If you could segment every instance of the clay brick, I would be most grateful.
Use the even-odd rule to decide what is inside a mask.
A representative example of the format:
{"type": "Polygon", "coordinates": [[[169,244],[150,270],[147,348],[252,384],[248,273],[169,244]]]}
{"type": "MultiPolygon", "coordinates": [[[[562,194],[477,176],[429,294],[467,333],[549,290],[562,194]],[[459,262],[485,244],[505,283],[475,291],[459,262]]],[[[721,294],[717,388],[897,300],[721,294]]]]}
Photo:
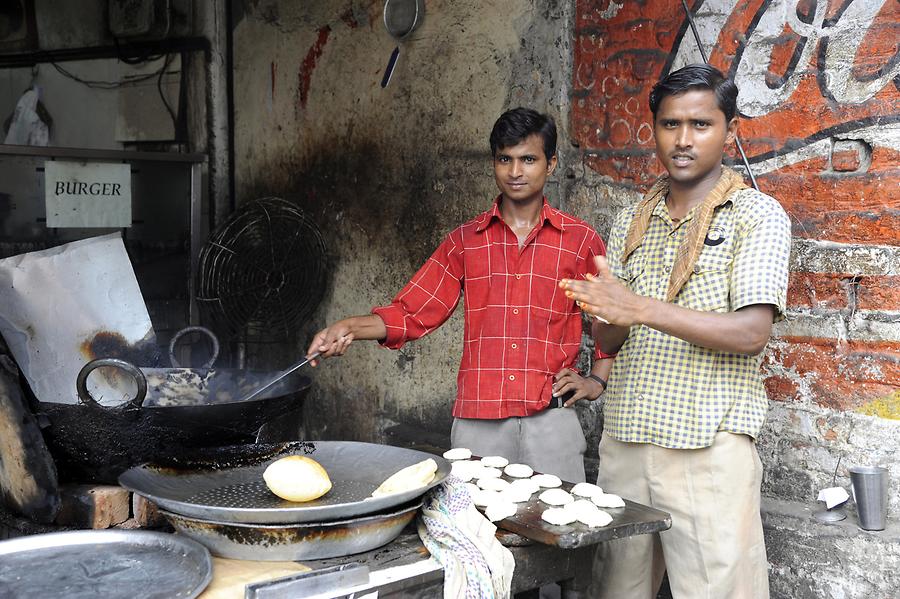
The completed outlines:
{"type": "MultiPolygon", "coordinates": [[[[849,341],[839,342],[835,339],[821,338],[787,337],[781,339],[788,343],[773,350],[773,358],[800,380],[804,380],[810,400],[821,406],[841,410],[855,409],[873,400],[888,396],[900,389],[900,342],[869,342],[849,341]]],[[[800,390],[792,378],[788,380],[771,377],[766,384],[772,398],[787,401],[798,397],[800,390]]]]}
{"type": "Polygon", "coordinates": [[[105,529],[126,521],[130,515],[130,492],[121,487],[100,485],[95,486],[87,485],[72,485],[60,487],[61,506],[56,521],[60,525],[86,529],[105,529]]]}
{"type": "Polygon", "coordinates": [[[135,493],[132,498],[132,514],[138,525],[143,528],[157,528],[166,524],[166,519],[159,511],[157,505],[144,497],[135,493]]]}
{"type": "Polygon", "coordinates": [[[867,310],[881,310],[896,311],[900,310],[900,277],[894,276],[864,276],[859,278],[857,293],[857,308],[867,310]]]}
{"type": "Polygon", "coordinates": [[[769,376],[765,378],[764,382],[769,399],[773,401],[779,401],[786,402],[798,399],[799,388],[794,382],[785,377],[779,376],[769,376]]]}
{"type": "Polygon", "coordinates": [[[847,307],[848,303],[848,280],[847,275],[841,275],[826,273],[791,272],[789,280],[787,301],[789,307],[801,307],[839,309],[847,307]]]}
{"type": "Polygon", "coordinates": [[[832,155],[832,170],[840,172],[852,172],[857,171],[860,167],[861,163],[859,154],[857,152],[850,150],[844,150],[846,151],[834,152],[832,155]]]}

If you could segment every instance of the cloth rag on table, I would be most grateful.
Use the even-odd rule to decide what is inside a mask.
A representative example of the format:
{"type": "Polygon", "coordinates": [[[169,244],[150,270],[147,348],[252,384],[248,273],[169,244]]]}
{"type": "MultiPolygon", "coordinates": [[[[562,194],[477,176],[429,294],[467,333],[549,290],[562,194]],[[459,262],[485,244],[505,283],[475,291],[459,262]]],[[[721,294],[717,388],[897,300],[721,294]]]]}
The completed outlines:
{"type": "Polygon", "coordinates": [[[434,488],[426,498],[418,520],[418,532],[425,546],[444,569],[444,599],[509,599],[512,579],[515,562],[511,552],[495,538],[496,527],[476,509],[470,495],[463,482],[451,476],[442,484],[434,488]]]}

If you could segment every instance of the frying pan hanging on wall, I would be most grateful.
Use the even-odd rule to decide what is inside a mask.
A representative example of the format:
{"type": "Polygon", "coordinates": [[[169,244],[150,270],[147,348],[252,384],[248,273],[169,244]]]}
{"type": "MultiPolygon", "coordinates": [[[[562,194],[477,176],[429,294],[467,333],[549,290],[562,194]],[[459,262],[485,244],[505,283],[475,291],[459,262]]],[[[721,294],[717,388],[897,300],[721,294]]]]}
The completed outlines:
{"type": "Polygon", "coordinates": [[[400,53],[400,42],[409,36],[419,25],[424,17],[424,0],[386,0],[384,5],[383,16],[385,26],[388,32],[398,43],[391,54],[380,86],[384,88],[389,84],[400,53]]]}

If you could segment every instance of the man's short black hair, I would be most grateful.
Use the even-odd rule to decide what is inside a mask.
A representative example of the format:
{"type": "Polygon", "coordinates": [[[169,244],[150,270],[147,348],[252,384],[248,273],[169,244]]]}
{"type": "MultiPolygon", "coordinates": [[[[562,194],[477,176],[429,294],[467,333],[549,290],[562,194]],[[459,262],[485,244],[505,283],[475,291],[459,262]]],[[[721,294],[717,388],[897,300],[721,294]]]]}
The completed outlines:
{"type": "Polygon", "coordinates": [[[489,138],[492,156],[496,156],[498,150],[518,145],[531,135],[538,134],[542,137],[544,154],[547,160],[556,155],[557,131],[554,119],[550,116],[531,109],[519,107],[504,112],[497,120],[494,125],[489,138]]]}
{"type": "Polygon", "coordinates": [[[726,122],[730,122],[737,112],[736,103],[738,92],[738,88],[732,80],[728,79],[717,69],[707,64],[690,64],[667,75],[659,80],[654,86],[649,97],[649,106],[655,118],[659,106],[664,98],[686,92],[690,90],[709,90],[714,92],[719,109],[725,114],[726,122]]]}

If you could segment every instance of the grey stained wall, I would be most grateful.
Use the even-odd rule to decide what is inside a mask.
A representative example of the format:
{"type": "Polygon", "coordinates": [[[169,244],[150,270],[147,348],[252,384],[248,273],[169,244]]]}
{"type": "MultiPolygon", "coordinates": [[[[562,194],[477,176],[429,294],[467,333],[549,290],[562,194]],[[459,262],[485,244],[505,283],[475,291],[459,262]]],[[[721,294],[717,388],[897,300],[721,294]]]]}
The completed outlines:
{"type": "MultiPolygon", "coordinates": [[[[302,349],[316,329],[340,317],[368,312],[374,305],[389,302],[451,229],[488,208],[495,194],[487,137],[494,120],[506,108],[524,104],[557,115],[564,149],[566,142],[570,4],[536,1],[530,2],[477,2],[429,1],[423,24],[401,44],[399,63],[387,89],[379,87],[383,71],[395,43],[382,26],[382,1],[326,2],[248,2],[235,29],[235,157],[238,204],[258,196],[277,195],[292,199],[315,217],[327,242],[330,282],[319,311],[300,335],[302,349]]],[[[346,357],[327,361],[317,372],[307,411],[310,433],[323,438],[377,439],[395,422],[447,437],[461,345],[462,323],[459,310],[442,329],[394,353],[370,343],[355,343],[346,357]]],[[[564,159],[548,189],[551,201],[560,205],[571,168],[564,159]]]]}

